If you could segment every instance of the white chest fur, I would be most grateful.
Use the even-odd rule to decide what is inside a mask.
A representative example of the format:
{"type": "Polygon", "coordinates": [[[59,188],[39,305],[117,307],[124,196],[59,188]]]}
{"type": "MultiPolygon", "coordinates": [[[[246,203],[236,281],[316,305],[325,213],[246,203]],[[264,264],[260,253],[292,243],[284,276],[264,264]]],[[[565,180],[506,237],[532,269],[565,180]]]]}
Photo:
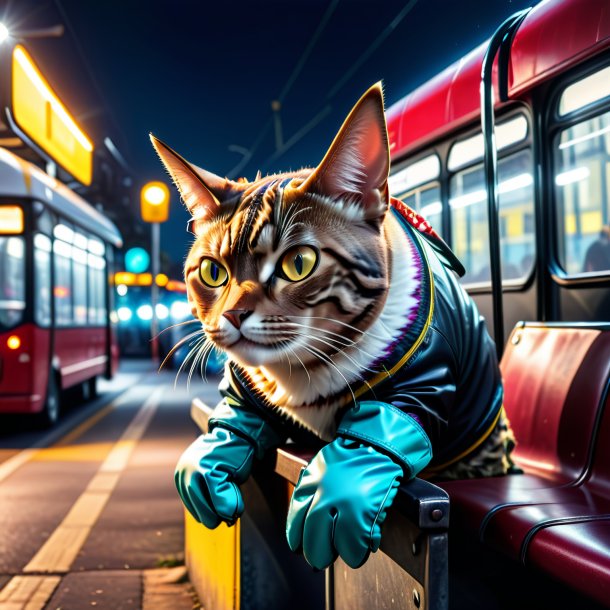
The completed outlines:
{"type": "Polygon", "coordinates": [[[371,367],[385,355],[388,348],[400,337],[408,323],[409,316],[418,305],[416,296],[420,283],[419,269],[415,261],[414,246],[407,238],[398,221],[392,214],[387,214],[384,227],[390,251],[390,285],[384,307],[376,320],[356,344],[332,356],[332,364],[323,364],[308,372],[298,365],[279,367],[272,370],[264,369],[245,368],[247,372],[258,387],[272,386],[276,389],[268,399],[292,418],[325,440],[331,440],[335,431],[335,414],[341,403],[320,405],[329,401],[324,398],[339,394],[343,395],[347,385],[354,388],[361,384],[363,373],[374,371],[371,367]]]}

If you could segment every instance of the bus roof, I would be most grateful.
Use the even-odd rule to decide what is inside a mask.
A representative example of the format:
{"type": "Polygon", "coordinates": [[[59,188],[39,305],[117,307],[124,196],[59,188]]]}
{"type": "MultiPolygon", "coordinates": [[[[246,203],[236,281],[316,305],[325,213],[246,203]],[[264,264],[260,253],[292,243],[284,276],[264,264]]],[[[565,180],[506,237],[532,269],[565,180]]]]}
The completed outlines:
{"type": "MultiPolygon", "coordinates": [[[[610,2],[606,0],[545,0],[532,9],[516,32],[511,47],[509,69],[509,97],[514,100],[531,88],[610,46],[610,2]]],[[[466,124],[480,115],[479,94],[481,67],[487,45],[486,41],[461,59],[390,107],[387,112],[387,119],[392,159],[396,160],[445,134],[466,124]]]]}
{"type": "Polygon", "coordinates": [[[123,243],[121,234],[114,224],[85,200],[62,183],[51,177],[33,164],[17,156],[4,148],[0,148],[0,196],[8,197],[32,198],[43,202],[60,215],[115,246],[120,248],[123,243]]]}

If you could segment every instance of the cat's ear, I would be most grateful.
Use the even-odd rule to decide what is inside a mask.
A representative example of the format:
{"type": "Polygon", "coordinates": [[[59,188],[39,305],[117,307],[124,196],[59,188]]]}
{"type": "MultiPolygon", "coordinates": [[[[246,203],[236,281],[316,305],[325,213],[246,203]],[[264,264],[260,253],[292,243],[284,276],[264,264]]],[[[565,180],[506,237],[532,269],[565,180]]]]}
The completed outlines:
{"type": "Polygon", "coordinates": [[[387,181],[390,164],[390,157],[381,83],[377,83],[364,94],[351,111],[331,145],[323,160],[302,186],[304,191],[313,192],[329,197],[338,203],[343,202],[349,207],[356,206],[360,208],[365,219],[372,220],[381,219],[387,210],[388,202],[388,190],[387,181]]]}
{"type": "Polygon", "coordinates": [[[155,150],[179,191],[182,199],[192,217],[196,220],[207,220],[219,211],[222,204],[232,199],[241,188],[238,184],[190,164],[185,159],[164,143],[150,133],[150,139],[155,150]]]}

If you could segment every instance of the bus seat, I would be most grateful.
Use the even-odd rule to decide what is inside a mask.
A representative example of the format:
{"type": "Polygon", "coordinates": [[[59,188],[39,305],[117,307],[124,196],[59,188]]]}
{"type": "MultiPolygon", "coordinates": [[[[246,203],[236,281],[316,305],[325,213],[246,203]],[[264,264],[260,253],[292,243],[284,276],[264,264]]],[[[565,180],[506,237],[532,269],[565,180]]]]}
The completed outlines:
{"type": "Polygon", "coordinates": [[[607,396],[594,456],[590,479],[582,484],[582,494],[579,505],[568,504],[563,511],[568,514],[560,520],[543,520],[527,533],[520,552],[522,562],[527,566],[532,566],[562,580],[577,590],[606,605],[610,598],[610,397],[607,396]]]}
{"type": "MultiPolygon", "coordinates": [[[[513,330],[501,363],[505,389],[505,408],[518,442],[514,454],[515,462],[524,470],[524,474],[488,479],[436,482],[451,495],[452,527],[486,540],[485,529],[500,513],[512,507],[533,504],[552,505],[565,499],[566,492],[579,484],[590,466],[592,441],[610,371],[610,327],[564,323],[558,324],[520,323],[513,330]]],[[[507,540],[495,541],[506,550],[512,545],[517,554],[520,544],[513,539],[510,544],[507,540]]],[[[501,535],[512,536],[514,531],[498,529],[501,535]]]]}
{"type": "Polygon", "coordinates": [[[558,524],[542,529],[535,534],[527,549],[526,565],[534,565],[542,570],[602,604],[607,604],[610,597],[610,516],[600,519],[558,524]]]}

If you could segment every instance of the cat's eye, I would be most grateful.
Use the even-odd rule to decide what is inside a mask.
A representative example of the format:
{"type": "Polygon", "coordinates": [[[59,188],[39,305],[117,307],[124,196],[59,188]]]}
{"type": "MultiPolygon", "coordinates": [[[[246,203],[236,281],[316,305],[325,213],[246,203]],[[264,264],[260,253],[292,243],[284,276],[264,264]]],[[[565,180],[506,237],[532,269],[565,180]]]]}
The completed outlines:
{"type": "Polygon", "coordinates": [[[314,248],[307,246],[297,246],[287,251],[281,259],[281,275],[290,281],[295,282],[302,280],[309,276],[314,270],[318,261],[318,254],[314,248]]]}
{"type": "Polygon", "coordinates": [[[212,288],[216,288],[224,285],[228,279],[228,274],[225,268],[219,263],[213,259],[209,258],[204,258],[200,264],[200,277],[204,284],[212,288]]]}

